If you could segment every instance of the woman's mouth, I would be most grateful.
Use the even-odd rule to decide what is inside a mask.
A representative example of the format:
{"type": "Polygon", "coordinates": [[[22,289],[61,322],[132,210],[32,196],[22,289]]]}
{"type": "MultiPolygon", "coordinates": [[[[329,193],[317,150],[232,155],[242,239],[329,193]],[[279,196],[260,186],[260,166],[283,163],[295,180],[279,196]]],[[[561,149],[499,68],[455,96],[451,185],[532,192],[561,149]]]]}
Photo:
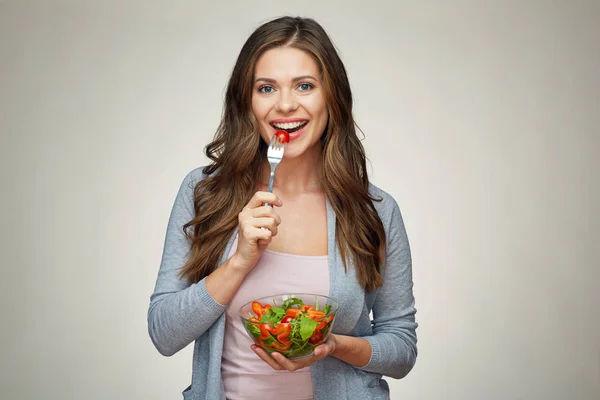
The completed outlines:
{"type": "Polygon", "coordinates": [[[284,130],[291,134],[300,130],[305,127],[308,123],[310,121],[306,120],[301,120],[303,121],[285,122],[272,122],[271,125],[276,130],[284,130]]]}

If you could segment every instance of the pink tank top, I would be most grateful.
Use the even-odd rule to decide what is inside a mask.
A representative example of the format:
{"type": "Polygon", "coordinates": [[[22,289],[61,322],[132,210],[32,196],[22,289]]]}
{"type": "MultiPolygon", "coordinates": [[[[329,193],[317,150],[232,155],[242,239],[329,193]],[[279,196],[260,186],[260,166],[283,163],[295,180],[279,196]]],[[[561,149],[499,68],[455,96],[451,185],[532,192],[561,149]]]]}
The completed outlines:
{"type": "MultiPolygon", "coordinates": [[[[238,314],[240,307],[251,300],[269,295],[290,292],[314,293],[328,295],[329,291],[329,274],[327,256],[304,256],[280,253],[267,249],[263,254],[255,267],[248,275],[226,309],[226,322],[222,363],[222,376],[227,400],[279,400],[283,399],[298,400],[310,400],[314,398],[310,367],[293,372],[274,370],[254,353],[250,347],[253,343],[244,328],[238,314]]],[[[233,255],[237,247],[237,237],[232,246],[229,256],[233,255]]]]}

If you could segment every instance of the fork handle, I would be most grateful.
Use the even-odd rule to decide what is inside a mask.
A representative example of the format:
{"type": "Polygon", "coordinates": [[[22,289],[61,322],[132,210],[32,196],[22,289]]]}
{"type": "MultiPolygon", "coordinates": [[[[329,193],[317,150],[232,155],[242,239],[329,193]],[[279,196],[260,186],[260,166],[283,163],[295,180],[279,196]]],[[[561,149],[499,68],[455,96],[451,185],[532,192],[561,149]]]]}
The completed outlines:
{"type": "MultiPolygon", "coordinates": [[[[272,166],[269,180],[268,191],[268,192],[272,193],[273,189],[274,182],[275,168],[273,168],[272,166]]],[[[269,203],[265,203],[266,206],[271,206],[273,205],[269,203]]]]}

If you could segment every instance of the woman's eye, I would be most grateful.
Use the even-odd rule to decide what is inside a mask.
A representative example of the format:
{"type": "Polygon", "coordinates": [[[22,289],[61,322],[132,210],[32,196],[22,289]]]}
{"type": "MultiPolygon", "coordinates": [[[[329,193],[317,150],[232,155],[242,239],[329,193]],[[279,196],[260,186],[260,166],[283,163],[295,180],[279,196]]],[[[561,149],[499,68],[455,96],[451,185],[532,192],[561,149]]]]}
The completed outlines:
{"type": "Polygon", "coordinates": [[[302,91],[307,91],[313,88],[314,86],[311,84],[307,83],[303,83],[298,86],[298,88],[302,91]]]}
{"type": "Polygon", "coordinates": [[[261,93],[272,93],[274,90],[275,89],[271,86],[262,86],[257,90],[261,93]]]}

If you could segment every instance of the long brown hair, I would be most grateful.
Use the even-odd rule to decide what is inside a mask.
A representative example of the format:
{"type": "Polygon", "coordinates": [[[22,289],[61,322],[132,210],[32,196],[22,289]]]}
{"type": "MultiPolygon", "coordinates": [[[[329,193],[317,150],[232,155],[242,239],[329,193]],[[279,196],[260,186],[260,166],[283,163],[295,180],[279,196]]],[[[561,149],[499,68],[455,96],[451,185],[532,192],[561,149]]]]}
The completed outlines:
{"type": "Polygon", "coordinates": [[[321,138],[322,152],[320,171],[322,185],[336,215],[336,242],[346,269],[352,259],[359,283],[369,292],[382,285],[381,267],[385,259],[386,241],[384,227],[374,206],[368,190],[369,185],[364,148],[357,135],[352,112],[352,95],[345,68],[333,44],[324,30],[315,20],[303,18],[283,17],[266,23],[255,30],[241,49],[226,90],[223,115],[214,139],[204,150],[211,163],[202,170],[207,177],[197,184],[194,191],[195,218],[183,227],[191,243],[190,258],[179,274],[192,282],[197,282],[211,273],[218,266],[228,241],[237,226],[238,214],[254,194],[266,157],[267,146],[261,138],[251,107],[252,87],[254,68],[259,57],[269,49],[290,46],[305,51],[313,57],[320,69],[329,115],[328,125],[321,138]]]}

